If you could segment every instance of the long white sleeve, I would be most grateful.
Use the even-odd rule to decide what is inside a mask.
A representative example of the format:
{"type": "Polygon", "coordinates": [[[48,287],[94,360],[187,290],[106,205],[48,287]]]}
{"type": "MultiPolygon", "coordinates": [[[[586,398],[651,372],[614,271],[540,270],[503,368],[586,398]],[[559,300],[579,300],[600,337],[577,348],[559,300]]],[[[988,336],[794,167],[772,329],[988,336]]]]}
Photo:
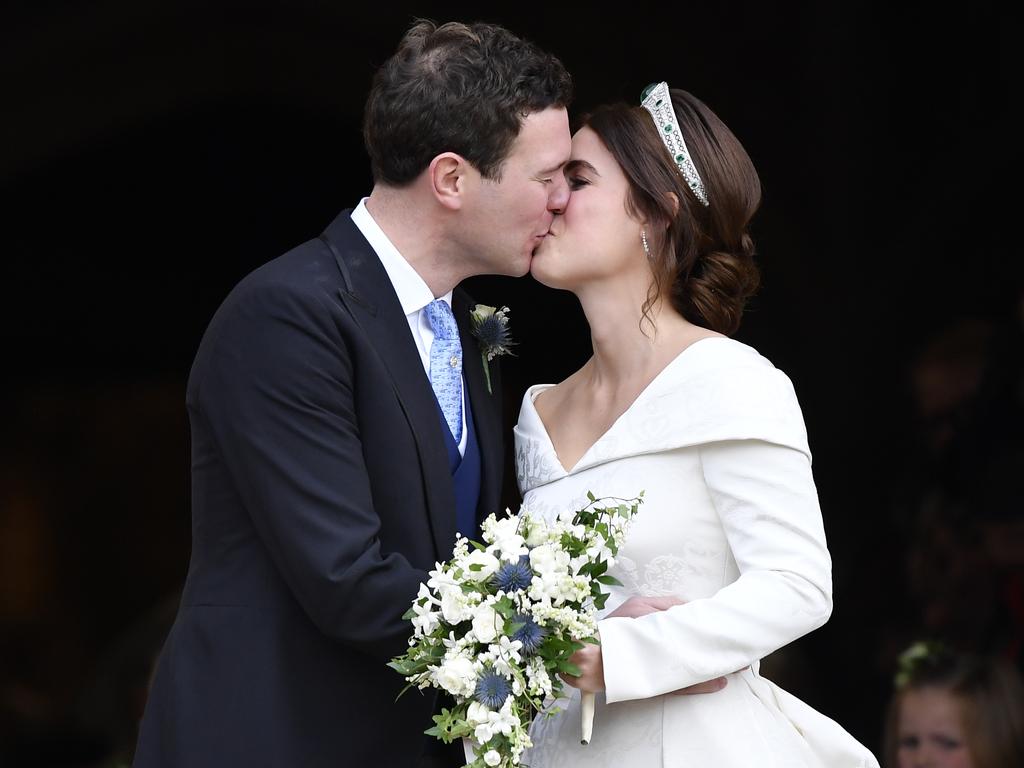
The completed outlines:
{"type": "Polygon", "coordinates": [[[763,440],[723,440],[698,447],[706,484],[741,576],[714,595],[637,619],[613,618],[598,622],[608,702],[648,698],[736,671],[824,624],[831,612],[831,561],[826,545],[821,514],[808,456],[799,450],[763,440]]]}

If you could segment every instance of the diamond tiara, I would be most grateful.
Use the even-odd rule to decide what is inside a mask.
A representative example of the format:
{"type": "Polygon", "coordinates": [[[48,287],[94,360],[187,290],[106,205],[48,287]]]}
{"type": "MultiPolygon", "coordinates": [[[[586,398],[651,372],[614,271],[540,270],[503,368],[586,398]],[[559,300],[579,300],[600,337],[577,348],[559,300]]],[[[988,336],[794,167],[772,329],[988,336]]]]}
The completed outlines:
{"type": "Polygon", "coordinates": [[[652,116],[662,140],[687,184],[702,204],[708,207],[709,203],[705,188],[683,138],[672,103],[667,83],[663,81],[646,87],[642,95],[642,105],[652,116]]]}

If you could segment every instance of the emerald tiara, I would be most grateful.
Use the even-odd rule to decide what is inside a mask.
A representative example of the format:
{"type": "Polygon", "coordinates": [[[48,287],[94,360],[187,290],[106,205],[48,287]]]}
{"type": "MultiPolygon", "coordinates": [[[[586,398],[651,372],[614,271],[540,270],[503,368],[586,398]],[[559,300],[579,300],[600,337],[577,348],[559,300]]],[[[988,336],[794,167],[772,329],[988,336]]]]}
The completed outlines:
{"type": "Polygon", "coordinates": [[[709,202],[705,188],[686,145],[673,107],[667,83],[663,81],[649,86],[642,93],[642,106],[652,115],[662,140],[687,184],[703,205],[708,206],[709,202]]]}

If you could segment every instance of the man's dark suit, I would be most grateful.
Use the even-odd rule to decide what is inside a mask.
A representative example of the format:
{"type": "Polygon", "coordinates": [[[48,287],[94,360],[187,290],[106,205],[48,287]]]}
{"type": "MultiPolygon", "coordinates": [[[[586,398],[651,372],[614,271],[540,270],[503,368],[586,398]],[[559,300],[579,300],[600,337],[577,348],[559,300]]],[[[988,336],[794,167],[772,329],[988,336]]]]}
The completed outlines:
{"type": "MultiPolygon", "coordinates": [[[[325,239],[313,239],[251,273],[230,294],[212,320],[197,353],[186,393],[192,432],[193,552],[178,616],[162,653],[142,724],[135,766],[331,768],[346,766],[415,766],[423,749],[435,697],[411,691],[395,702],[404,681],[384,663],[404,650],[411,627],[400,619],[435,561],[449,558],[455,534],[454,492],[438,408],[403,311],[383,266],[345,211],[328,228],[325,239]]],[[[457,288],[452,303],[462,336],[467,400],[475,421],[482,461],[479,515],[498,510],[502,459],[499,381],[489,395],[476,342],[468,333],[469,301],[457,288]]]]}

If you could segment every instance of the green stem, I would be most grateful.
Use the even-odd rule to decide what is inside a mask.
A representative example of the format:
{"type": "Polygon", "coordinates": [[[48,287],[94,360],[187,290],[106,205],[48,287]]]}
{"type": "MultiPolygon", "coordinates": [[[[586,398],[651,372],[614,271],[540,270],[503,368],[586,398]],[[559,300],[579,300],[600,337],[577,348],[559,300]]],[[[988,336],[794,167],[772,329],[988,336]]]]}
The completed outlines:
{"type": "Polygon", "coordinates": [[[489,394],[492,394],[492,390],[490,377],[489,372],[489,362],[487,358],[487,355],[484,351],[481,355],[487,388],[489,394]]]}

